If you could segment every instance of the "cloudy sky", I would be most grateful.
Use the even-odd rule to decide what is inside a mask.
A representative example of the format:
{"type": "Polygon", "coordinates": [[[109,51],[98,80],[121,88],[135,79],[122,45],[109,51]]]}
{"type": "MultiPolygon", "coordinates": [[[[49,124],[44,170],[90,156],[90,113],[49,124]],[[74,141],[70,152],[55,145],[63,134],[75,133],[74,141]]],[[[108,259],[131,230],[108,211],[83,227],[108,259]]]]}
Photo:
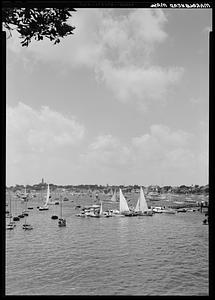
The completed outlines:
{"type": "Polygon", "coordinates": [[[211,30],[211,10],[207,9],[123,9],[79,8],[73,15],[70,21],[76,28],[73,35],[62,40],[60,44],[54,45],[50,41],[32,42],[27,49],[22,47],[15,31],[12,38],[7,40],[7,109],[6,138],[6,185],[39,183],[43,177],[46,182],[57,184],[138,184],[146,186],[152,184],[166,185],[197,184],[204,185],[208,183],[208,130],[209,96],[208,89],[209,75],[209,30],[211,30]]]}

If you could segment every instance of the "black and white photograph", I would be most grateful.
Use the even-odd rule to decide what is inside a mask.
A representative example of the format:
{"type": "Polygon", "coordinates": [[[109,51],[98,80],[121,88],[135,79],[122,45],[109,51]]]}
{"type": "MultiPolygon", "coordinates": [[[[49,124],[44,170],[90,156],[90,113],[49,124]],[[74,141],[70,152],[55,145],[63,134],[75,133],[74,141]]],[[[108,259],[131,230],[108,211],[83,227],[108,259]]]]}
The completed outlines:
{"type": "Polygon", "coordinates": [[[3,205],[5,228],[5,296],[45,295],[70,296],[78,295],[151,296],[209,296],[209,124],[210,82],[210,39],[212,35],[212,8],[210,3],[194,4],[147,3],[146,7],[119,5],[81,5],[73,6],[73,2],[50,6],[26,4],[14,6],[3,1],[2,14],[3,53],[5,57],[5,201],[3,205]]]}

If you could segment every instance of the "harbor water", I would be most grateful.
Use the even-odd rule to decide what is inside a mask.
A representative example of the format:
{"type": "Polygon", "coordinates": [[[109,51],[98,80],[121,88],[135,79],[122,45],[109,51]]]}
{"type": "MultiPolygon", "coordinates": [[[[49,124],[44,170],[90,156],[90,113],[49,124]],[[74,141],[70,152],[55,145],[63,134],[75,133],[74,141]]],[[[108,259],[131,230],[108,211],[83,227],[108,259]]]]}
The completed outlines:
{"type": "MultiPolygon", "coordinates": [[[[46,211],[37,211],[38,202],[34,199],[32,210],[29,210],[28,222],[35,228],[30,231],[24,231],[21,226],[25,221],[21,218],[13,231],[6,230],[6,284],[5,289],[6,295],[208,295],[209,286],[208,245],[208,226],[201,225],[205,215],[198,211],[172,214],[156,214],[152,216],[95,218],[83,218],[74,216],[77,212],[74,202],[70,201],[63,202],[63,215],[66,219],[67,227],[58,227],[58,220],[50,219],[53,214],[59,214],[60,206],[53,205],[46,211]]],[[[19,200],[14,209],[18,211],[22,209],[23,205],[19,200]]]]}

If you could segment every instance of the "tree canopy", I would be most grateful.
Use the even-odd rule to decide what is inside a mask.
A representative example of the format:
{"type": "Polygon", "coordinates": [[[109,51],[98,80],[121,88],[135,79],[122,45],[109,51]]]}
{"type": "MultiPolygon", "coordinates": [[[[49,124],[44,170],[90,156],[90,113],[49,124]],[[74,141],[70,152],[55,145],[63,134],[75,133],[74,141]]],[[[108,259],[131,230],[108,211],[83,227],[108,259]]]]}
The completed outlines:
{"type": "Polygon", "coordinates": [[[72,11],[77,11],[73,8],[2,8],[2,17],[3,27],[8,30],[11,37],[13,29],[19,32],[21,40],[21,46],[28,46],[33,38],[38,41],[43,40],[44,36],[56,44],[60,42],[60,38],[73,34],[73,30],[76,28],[67,23],[72,11]]]}

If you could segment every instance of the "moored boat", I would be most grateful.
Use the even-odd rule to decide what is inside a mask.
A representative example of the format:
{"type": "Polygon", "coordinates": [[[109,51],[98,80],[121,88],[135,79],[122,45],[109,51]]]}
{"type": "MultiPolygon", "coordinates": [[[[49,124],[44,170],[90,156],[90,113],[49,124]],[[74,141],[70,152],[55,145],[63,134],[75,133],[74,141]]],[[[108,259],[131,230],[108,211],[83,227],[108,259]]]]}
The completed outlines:
{"type": "Polygon", "coordinates": [[[147,195],[147,199],[151,200],[152,201],[156,201],[165,200],[166,198],[166,196],[161,194],[156,191],[152,192],[149,192],[147,195]]]}
{"type": "Polygon", "coordinates": [[[121,189],[119,189],[120,200],[119,203],[119,209],[120,215],[128,216],[132,216],[132,213],[129,208],[128,205],[127,201],[124,196],[121,189]]]}
{"type": "Polygon", "coordinates": [[[26,206],[23,214],[25,217],[25,222],[22,227],[24,230],[32,230],[33,228],[34,227],[30,224],[26,222],[26,221],[28,214],[27,212],[26,214],[27,208],[27,200],[25,203],[26,203],[25,207],[26,206]]]}
{"type": "Polygon", "coordinates": [[[60,217],[58,221],[58,226],[61,227],[65,227],[66,225],[66,220],[67,219],[63,218],[62,213],[62,198],[61,198],[60,213],[60,217]]]}
{"type": "Polygon", "coordinates": [[[12,221],[8,223],[6,227],[7,230],[13,230],[15,228],[16,224],[12,221]]]}
{"type": "Polygon", "coordinates": [[[33,228],[34,227],[30,224],[25,223],[25,225],[24,223],[22,228],[25,230],[32,230],[33,228]]]}
{"type": "Polygon", "coordinates": [[[10,221],[9,222],[6,226],[6,229],[9,230],[13,230],[14,229],[16,225],[14,221],[11,220],[12,218],[12,210],[11,201],[11,197],[9,194],[10,198],[9,204],[10,206],[10,210],[9,215],[10,221]]]}
{"type": "Polygon", "coordinates": [[[177,209],[178,214],[179,212],[186,213],[187,211],[187,209],[185,208],[181,208],[177,209]]]}
{"type": "Polygon", "coordinates": [[[49,183],[47,187],[46,201],[44,205],[39,207],[39,209],[38,207],[39,211],[49,210],[49,206],[48,205],[50,196],[50,192],[49,183]]]}
{"type": "Polygon", "coordinates": [[[140,195],[137,202],[134,212],[137,214],[135,215],[142,216],[152,216],[153,214],[152,210],[148,208],[148,207],[144,194],[142,187],[140,187],[140,195]]]}

